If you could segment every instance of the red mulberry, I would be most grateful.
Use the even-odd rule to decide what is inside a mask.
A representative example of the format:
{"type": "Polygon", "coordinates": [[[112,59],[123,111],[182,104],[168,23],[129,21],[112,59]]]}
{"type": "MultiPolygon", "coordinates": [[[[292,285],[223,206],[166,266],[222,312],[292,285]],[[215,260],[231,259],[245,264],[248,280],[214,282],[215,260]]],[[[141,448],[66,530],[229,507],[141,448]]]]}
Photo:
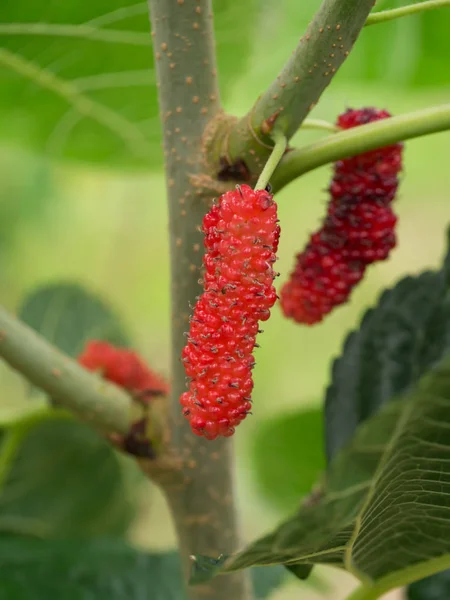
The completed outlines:
{"type": "Polygon", "coordinates": [[[180,398],[184,416],[189,420],[194,433],[212,440],[219,436],[232,436],[235,428],[251,410],[251,395],[253,384],[251,371],[254,365],[253,352],[258,331],[258,321],[267,320],[277,297],[273,282],[275,275],[273,268],[280,232],[277,216],[277,208],[270,193],[263,190],[255,191],[243,184],[235,190],[225,193],[205,216],[203,221],[204,243],[206,251],[204,258],[204,292],[198,300],[191,321],[188,341],[182,354],[187,376],[190,380],[189,389],[180,398]]]}
{"type": "MultiPolygon", "coordinates": [[[[305,250],[297,256],[297,262],[289,280],[281,289],[281,304],[284,315],[298,322],[311,325],[318,322],[335,307],[347,301],[353,288],[362,278],[368,264],[388,258],[390,250],[396,245],[395,226],[397,219],[390,205],[395,196],[398,185],[398,174],[402,167],[402,143],[390,146],[338,161],[334,166],[334,174],[330,187],[331,199],[329,203],[326,217],[320,230],[312,235],[305,250]]],[[[389,117],[389,112],[370,108],[349,110],[339,117],[337,124],[345,129],[389,117]]]]}
{"type": "Polygon", "coordinates": [[[136,395],[141,398],[150,397],[155,394],[162,395],[168,395],[170,390],[167,382],[160,376],[149,369],[139,356],[135,352],[122,348],[118,348],[106,342],[93,340],[88,343],[83,351],[78,357],[78,362],[88,370],[100,372],[103,378],[110,381],[136,395]]]}

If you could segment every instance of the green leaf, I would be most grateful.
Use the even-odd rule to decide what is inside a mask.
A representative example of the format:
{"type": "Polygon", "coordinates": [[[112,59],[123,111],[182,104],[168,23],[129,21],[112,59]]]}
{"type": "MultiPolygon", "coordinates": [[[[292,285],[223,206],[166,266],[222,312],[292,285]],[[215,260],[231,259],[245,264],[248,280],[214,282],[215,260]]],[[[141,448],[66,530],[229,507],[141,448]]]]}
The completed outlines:
{"type": "MultiPolygon", "coordinates": [[[[442,8],[389,22],[367,28],[362,31],[354,51],[344,65],[340,77],[360,81],[383,82],[383,85],[394,85],[398,88],[404,88],[445,85],[444,70],[446,33],[450,27],[450,10],[442,8]],[[383,42],[379,43],[381,34],[383,42]]],[[[378,2],[375,10],[386,10],[403,6],[407,3],[403,0],[387,0],[380,7],[378,2]]]]}
{"type": "Polygon", "coordinates": [[[83,348],[87,340],[92,339],[104,340],[122,346],[128,345],[128,338],[118,318],[105,302],[94,294],[77,284],[69,283],[57,283],[46,285],[30,293],[25,299],[18,312],[18,317],[67,354],[73,357],[77,356],[83,348]]]}
{"type": "MultiPolygon", "coordinates": [[[[129,166],[144,168],[162,166],[162,157],[156,87],[147,3],[134,0],[96,0],[89,2],[46,2],[42,0],[17,0],[3,5],[0,26],[0,68],[2,72],[2,84],[0,92],[0,131],[3,139],[28,147],[52,157],[103,163],[110,167],[129,166]]],[[[232,81],[244,70],[251,45],[251,29],[246,25],[238,35],[236,27],[245,11],[245,23],[253,23],[258,3],[254,0],[237,3],[232,0],[214,0],[216,38],[220,78],[224,96],[232,81]]]]}
{"type": "MultiPolygon", "coordinates": [[[[31,160],[23,155],[0,149],[0,259],[1,261],[15,240],[18,230],[25,225],[35,224],[40,227],[50,213],[50,207],[54,198],[52,174],[49,164],[39,160],[31,160]]],[[[1,271],[5,270],[2,265],[1,271]]]]}
{"type": "Polygon", "coordinates": [[[258,540],[241,552],[226,561],[223,570],[227,572],[264,564],[310,565],[320,563],[345,569],[381,593],[444,569],[450,566],[450,515],[448,510],[450,493],[450,355],[432,369],[401,399],[385,405],[378,413],[360,426],[352,440],[339,454],[330,466],[325,492],[318,502],[303,506],[299,511],[270,534],[258,540]]]}
{"type": "MultiPolygon", "coordinates": [[[[450,306],[448,288],[450,273],[450,262],[448,254],[443,267],[439,272],[427,272],[415,277],[408,277],[399,282],[393,289],[384,292],[377,307],[367,312],[358,331],[351,333],[346,340],[342,356],[334,362],[332,382],[326,393],[326,438],[328,459],[332,460],[337,452],[353,435],[357,425],[379,410],[380,406],[396,398],[411,385],[450,348],[450,306]]],[[[437,575],[415,585],[423,591],[430,587],[430,593],[441,583],[443,575],[437,575]],[[436,584],[433,577],[438,577],[436,584]]]]}
{"type": "Polygon", "coordinates": [[[352,436],[358,425],[380,409],[383,404],[398,397],[419,379],[450,347],[450,299],[448,291],[450,274],[450,262],[448,256],[439,272],[425,272],[415,277],[406,277],[391,289],[382,294],[377,306],[366,313],[358,330],[351,333],[345,341],[342,354],[335,362],[332,369],[332,380],[326,394],[325,407],[325,429],[327,457],[330,461],[352,436]]]}
{"type": "Polygon", "coordinates": [[[441,572],[410,585],[407,591],[407,600],[448,600],[450,597],[450,570],[446,570],[441,572]]]}
{"type": "Polygon", "coordinates": [[[48,599],[81,600],[141,600],[186,600],[182,585],[182,578],[179,560],[176,553],[152,554],[137,551],[119,541],[112,539],[86,541],[68,540],[41,541],[24,537],[2,536],[0,540],[0,579],[2,583],[2,592],[8,600],[44,600],[48,599]]]}
{"type": "Polygon", "coordinates": [[[259,425],[252,446],[253,469],[260,492],[277,507],[286,510],[294,510],[298,505],[301,497],[310,493],[312,488],[325,468],[325,459],[323,449],[323,414],[319,408],[314,407],[270,418],[259,425]]]}
{"type": "MultiPolygon", "coordinates": [[[[440,361],[450,348],[450,259],[448,255],[441,270],[407,278],[382,295],[377,307],[366,314],[359,331],[351,334],[345,343],[343,355],[334,365],[332,383],[327,393],[327,455],[331,463],[322,495],[305,503],[296,514],[277,529],[236,556],[227,559],[222,568],[218,565],[210,571],[237,569],[256,564],[283,563],[300,578],[306,577],[315,563],[331,564],[348,570],[363,580],[373,580],[388,589],[450,566],[450,523],[445,523],[447,496],[450,492],[450,471],[445,458],[450,449],[450,428],[446,427],[450,414],[450,358],[440,361]],[[416,555],[411,548],[420,548],[416,555]]],[[[203,562],[203,580],[207,575],[207,563],[203,562]]]]}
{"type": "Polygon", "coordinates": [[[251,569],[251,575],[255,600],[263,600],[267,598],[286,581],[286,571],[279,565],[272,565],[274,566],[255,567],[251,569]]]}
{"type": "MultiPolygon", "coordinates": [[[[352,51],[337,75],[336,86],[342,84],[348,95],[348,83],[355,83],[359,88],[366,83],[380,84],[385,90],[387,86],[395,86],[396,90],[407,90],[413,88],[435,87],[448,85],[446,58],[448,50],[447,33],[450,29],[450,11],[445,7],[363,29],[352,51]]],[[[295,0],[274,0],[265,2],[259,25],[260,33],[252,70],[242,82],[245,86],[249,77],[254,85],[269,84],[297,43],[299,33],[304,31],[321,4],[321,0],[312,0],[308,2],[299,2],[295,0]]],[[[377,0],[374,11],[392,9],[412,3],[405,0],[377,0]]],[[[332,97],[330,101],[332,111],[336,112],[332,97]]]]}
{"type": "MultiPolygon", "coordinates": [[[[42,541],[25,537],[2,535],[0,539],[0,578],[3,592],[9,600],[46,600],[50,598],[69,600],[149,600],[187,600],[184,588],[180,560],[177,552],[157,553],[140,552],[115,539],[100,539],[88,541],[71,540],[50,540],[42,541]]],[[[282,583],[285,571],[277,567],[252,569],[255,598],[263,600],[282,583]]]]}
{"type": "Polygon", "coordinates": [[[110,445],[88,426],[75,421],[63,411],[47,409],[23,417],[3,428],[2,442],[0,446],[0,530],[43,537],[86,536],[121,534],[125,532],[133,515],[135,490],[128,489],[129,480],[125,469],[129,467],[110,445]]]}

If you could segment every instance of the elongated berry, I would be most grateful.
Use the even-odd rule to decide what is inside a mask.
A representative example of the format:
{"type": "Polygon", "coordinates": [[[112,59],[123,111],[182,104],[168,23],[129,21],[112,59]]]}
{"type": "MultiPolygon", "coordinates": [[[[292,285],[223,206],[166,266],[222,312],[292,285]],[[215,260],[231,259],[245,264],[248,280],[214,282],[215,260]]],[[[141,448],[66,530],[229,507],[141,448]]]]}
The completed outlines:
{"type": "Polygon", "coordinates": [[[145,400],[156,394],[161,395],[169,395],[169,385],[162,377],[150,369],[136,353],[130,350],[116,347],[107,342],[93,340],[88,342],[84,350],[78,357],[78,362],[88,370],[100,373],[103,378],[112,382],[145,400]]]}
{"type": "Polygon", "coordinates": [[[182,354],[190,389],[180,397],[183,412],[195,434],[211,439],[221,436],[232,436],[235,428],[251,410],[253,352],[258,331],[258,322],[267,320],[277,297],[273,282],[275,275],[273,268],[280,232],[277,216],[277,208],[271,194],[263,190],[254,191],[246,184],[222,195],[203,219],[205,253],[204,258],[204,292],[197,301],[191,320],[187,343],[182,354]]]}
{"type": "MultiPolygon", "coordinates": [[[[395,227],[397,219],[390,205],[395,196],[399,184],[398,175],[402,167],[402,144],[396,144],[338,161],[334,164],[334,174],[329,189],[331,196],[326,216],[319,231],[312,234],[305,250],[296,256],[296,265],[288,281],[281,290],[281,305],[284,315],[298,322],[310,325],[319,322],[335,307],[347,302],[354,286],[361,280],[368,265],[387,258],[391,250],[396,244],[395,227]]],[[[388,111],[369,108],[358,110],[348,110],[338,118],[337,123],[343,130],[389,117],[388,111]]]]}

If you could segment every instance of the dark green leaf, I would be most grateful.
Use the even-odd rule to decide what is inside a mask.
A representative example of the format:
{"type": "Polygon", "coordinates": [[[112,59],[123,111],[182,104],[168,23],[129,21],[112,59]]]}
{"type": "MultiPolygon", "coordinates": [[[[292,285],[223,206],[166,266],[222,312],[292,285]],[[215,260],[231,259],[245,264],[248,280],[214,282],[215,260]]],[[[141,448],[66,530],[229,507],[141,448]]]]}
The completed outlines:
{"type": "MultiPolygon", "coordinates": [[[[162,162],[156,86],[147,3],[134,0],[94,0],[90,2],[46,2],[42,0],[16,0],[2,5],[0,29],[0,68],[3,72],[0,93],[0,130],[2,138],[37,150],[53,157],[103,163],[109,166],[160,167],[162,162]]],[[[251,46],[252,28],[247,25],[253,23],[258,4],[255,0],[247,0],[237,3],[232,0],[214,0],[216,39],[223,95],[230,89],[232,81],[243,71],[251,46]],[[239,23],[243,23],[242,14],[245,14],[245,26],[238,30],[239,23]]],[[[187,4],[178,10],[190,10],[187,4]]]]}
{"type": "Polygon", "coordinates": [[[272,417],[259,425],[253,444],[252,453],[255,476],[261,492],[278,507],[290,511],[299,505],[300,498],[310,493],[319,476],[325,468],[325,461],[323,449],[323,418],[322,411],[318,408],[311,408],[276,417],[272,417]]]}
{"type": "Polygon", "coordinates": [[[426,578],[420,581],[410,585],[407,591],[407,600],[448,600],[450,597],[450,570],[446,570],[442,572],[426,578]]]}
{"type": "MultiPolygon", "coordinates": [[[[366,314],[358,331],[351,333],[345,343],[342,355],[334,364],[331,384],[326,394],[326,438],[328,459],[332,460],[336,453],[353,435],[358,424],[377,412],[383,404],[395,398],[418,380],[420,376],[450,348],[450,305],[448,292],[450,271],[449,253],[440,272],[428,272],[415,277],[407,277],[382,295],[377,307],[366,314]]],[[[422,583],[416,584],[422,590],[435,588],[434,580],[432,576],[422,583]]]]}
{"type": "MultiPolygon", "coordinates": [[[[9,600],[46,600],[50,599],[80,600],[187,600],[184,589],[179,555],[175,552],[159,553],[140,552],[115,539],[101,539],[88,541],[72,540],[49,540],[43,541],[27,537],[1,535],[0,540],[0,572],[1,590],[9,600]]],[[[277,567],[252,569],[255,598],[263,600],[283,582],[285,571],[277,567]]]]}
{"type": "Polygon", "coordinates": [[[380,411],[360,426],[352,440],[338,455],[330,466],[325,494],[318,502],[306,505],[274,531],[225,562],[223,571],[231,571],[257,565],[282,563],[296,565],[321,563],[343,568],[366,581],[373,581],[382,591],[414,581],[414,572],[420,567],[422,574],[450,566],[450,518],[448,509],[450,492],[450,355],[432,369],[400,400],[384,405],[380,411]]]}
{"type": "Polygon", "coordinates": [[[106,304],[94,294],[77,284],[69,283],[57,283],[44,286],[30,293],[25,299],[18,313],[18,317],[67,354],[74,357],[78,355],[83,348],[87,340],[92,339],[104,340],[115,344],[124,346],[128,344],[128,339],[118,318],[106,304]]]}
{"type": "Polygon", "coordinates": [[[256,600],[263,600],[269,597],[271,593],[281,586],[284,582],[286,578],[286,572],[284,568],[279,565],[273,565],[275,566],[257,567],[251,568],[251,573],[254,595],[256,600]]]}
{"type": "Polygon", "coordinates": [[[82,542],[75,540],[62,540],[42,541],[23,537],[1,536],[0,541],[0,576],[2,594],[10,600],[147,600],[187,600],[182,587],[182,579],[179,559],[176,553],[153,554],[136,551],[123,543],[113,539],[82,542]]]}
{"type": "Polygon", "coordinates": [[[108,443],[89,427],[73,420],[61,411],[49,409],[25,417],[4,427],[0,452],[0,531],[4,531],[36,535],[41,537],[90,536],[105,534],[124,534],[133,515],[134,504],[125,471],[124,458],[118,456],[108,443]]]}
{"type": "Polygon", "coordinates": [[[364,317],[358,331],[352,332],[345,341],[342,354],[333,364],[331,384],[327,391],[325,406],[325,431],[327,456],[330,461],[352,436],[358,425],[377,411],[386,402],[396,398],[414,384],[450,347],[450,300],[448,292],[449,264],[448,258],[439,272],[426,272],[415,277],[406,277],[393,288],[383,293],[376,308],[369,310],[364,317]]]}

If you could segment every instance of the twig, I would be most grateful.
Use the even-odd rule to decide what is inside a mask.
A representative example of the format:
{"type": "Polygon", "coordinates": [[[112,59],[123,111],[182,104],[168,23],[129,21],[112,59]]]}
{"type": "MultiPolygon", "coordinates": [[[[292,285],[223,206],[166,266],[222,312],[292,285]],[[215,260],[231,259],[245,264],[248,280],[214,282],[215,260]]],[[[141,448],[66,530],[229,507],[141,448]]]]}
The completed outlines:
{"type": "Polygon", "coordinates": [[[339,132],[297,150],[293,150],[285,155],[274,174],[271,181],[274,191],[278,191],[290,182],[300,176],[323,165],[337,160],[409,139],[450,129],[450,104],[414,111],[404,115],[393,117],[339,132]]]}
{"type": "Polygon", "coordinates": [[[10,366],[18,371],[32,383],[46,392],[53,398],[57,399],[59,404],[70,410],[82,419],[107,433],[127,434],[131,423],[131,399],[124,391],[92,374],[55,348],[30,328],[0,307],[0,355],[10,366]]]}
{"type": "Polygon", "coordinates": [[[394,9],[377,12],[370,14],[366,21],[365,26],[368,26],[381,23],[426,11],[450,6],[450,0],[429,0],[427,1],[419,2],[394,9]]]}

